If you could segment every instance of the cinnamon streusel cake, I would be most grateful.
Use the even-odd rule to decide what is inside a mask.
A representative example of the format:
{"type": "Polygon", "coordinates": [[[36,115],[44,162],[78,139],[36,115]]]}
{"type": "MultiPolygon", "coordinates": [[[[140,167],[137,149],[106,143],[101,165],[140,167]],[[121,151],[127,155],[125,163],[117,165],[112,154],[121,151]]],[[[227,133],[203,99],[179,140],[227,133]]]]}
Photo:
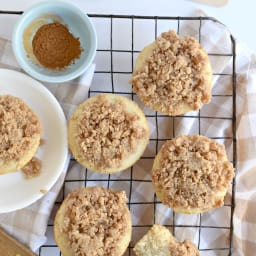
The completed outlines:
{"type": "Polygon", "coordinates": [[[0,95],[0,174],[8,173],[19,170],[21,168],[31,160],[37,149],[40,143],[41,127],[40,122],[37,116],[31,109],[22,99],[9,95],[0,95]]]}
{"type": "Polygon", "coordinates": [[[191,111],[199,110],[203,104],[211,102],[212,71],[208,55],[198,42],[193,38],[188,36],[182,37],[177,35],[174,31],[170,31],[163,33],[152,43],[142,50],[137,59],[133,75],[130,82],[133,86],[133,90],[140,98],[145,105],[149,108],[164,114],[173,115],[179,115],[191,111]]]}
{"type": "Polygon", "coordinates": [[[155,158],[152,171],[152,180],[154,189],[159,199],[166,205],[170,207],[175,211],[181,213],[201,213],[215,208],[220,207],[224,204],[224,197],[229,187],[234,176],[234,169],[232,164],[228,161],[224,145],[220,144],[213,140],[203,136],[195,135],[190,135],[186,136],[179,136],[165,143],[160,150],[155,158]]]}
{"type": "Polygon", "coordinates": [[[75,190],[68,195],[63,202],[56,215],[54,225],[54,233],[56,242],[60,249],[63,256],[102,256],[106,255],[113,256],[119,256],[123,255],[131,239],[131,216],[128,208],[126,204],[126,195],[124,191],[120,191],[108,190],[102,187],[89,187],[75,190]]]}
{"type": "Polygon", "coordinates": [[[195,245],[188,240],[182,242],[178,242],[176,239],[166,227],[159,225],[153,225],[151,229],[144,235],[140,241],[138,241],[134,248],[134,251],[137,256],[199,256],[199,252],[195,245]]]}
{"type": "Polygon", "coordinates": [[[114,173],[125,169],[129,167],[137,161],[143,153],[149,140],[149,127],[144,114],[137,104],[130,100],[124,97],[112,94],[101,94],[96,96],[89,98],[78,107],[70,120],[68,132],[69,138],[69,146],[73,155],[82,165],[91,170],[103,173],[114,173]]]}

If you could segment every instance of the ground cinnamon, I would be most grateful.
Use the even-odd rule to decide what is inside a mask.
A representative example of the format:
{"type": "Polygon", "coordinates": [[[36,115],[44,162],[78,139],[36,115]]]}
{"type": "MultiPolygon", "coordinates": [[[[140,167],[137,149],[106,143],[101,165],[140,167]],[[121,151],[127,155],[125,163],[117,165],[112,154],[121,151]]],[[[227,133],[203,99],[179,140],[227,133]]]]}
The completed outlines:
{"type": "Polygon", "coordinates": [[[76,38],[71,34],[66,26],[60,23],[49,23],[51,24],[46,24],[40,27],[33,38],[32,43],[33,53],[41,65],[47,68],[52,69],[61,69],[66,67],[74,62],[74,60],[80,57],[82,49],[81,50],[79,38],[76,38]]]}

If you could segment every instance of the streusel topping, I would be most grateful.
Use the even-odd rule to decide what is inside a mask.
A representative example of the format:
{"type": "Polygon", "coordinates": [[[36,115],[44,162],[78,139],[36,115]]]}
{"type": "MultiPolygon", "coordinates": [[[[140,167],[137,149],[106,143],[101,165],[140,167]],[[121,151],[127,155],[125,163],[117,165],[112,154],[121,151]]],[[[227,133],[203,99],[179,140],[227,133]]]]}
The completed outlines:
{"type": "Polygon", "coordinates": [[[131,83],[133,86],[133,91],[139,96],[146,106],[157,111],[171,115],[179,114],[184,105],[188,105],[191,110],[198,110],[203,103],[209,103],[211,98],[211,70],[208,56],[204,50],[194,38],[188,36],[184,37],[179,36],[173,31],[171,30],[160,35],[156,40],[152,55],[146,59],[143,67],[135,71],[132,78],[131,83]]]}
{"type": "Polygon", "coordinates": [[[32,110],[20,99],[16,97],[9,95],[2,95],[0,98],[0,159],[5,162],[12,160],[17,160],[21,159],[24,155],[30,148],[34,137],[41,133],[41,128],[40,123],[38,118],[32,110]]]}
{"type": "Polygon", "coordinates": [[[68,233],[69,243],[76,256],[97,256],[102,255],[115,256],[119,256],[117,246],[118,242],[127,231],[129,229],[130,219],[130,214],[126,204],[126,195],[124,191],[116,191],[110,190],[100,187],[90,187],[83,189],[77,190],[69,194],[65,202],[67,202],[64,217],[64,221],[63,232],[68,233]]]}
{"type": "Polygon", "coordinates": [[[188,240],[184,240],[183,242],[175,242],[171,243],[170,248],[170,255],[173,256],[199,256],[199,252],[195,245],[188,240]]]}
{"type": "Polygon", "coordinates": [[[159,152],[160,156],[159,164],[152,172],[152,178],[155,185],[159,190],[163,191],[164,197],[164,203],[174,208],[187,208],[187,207],[204,209],[210,206],[213,207],[217,207],[223,205],[223,200],[219,199],[216,202],[216,193],[226,191],[230,185],[232,179],[234,175],[234,169],[232,164],[227,160],[224,145],[220,144],[215,141],[203,136],[195,135],[190,135],[188,136],[179,136],[165,143],[159,152]]]}
{"type": "Polygon", "coordinates": [[[77,130],[76,139],[84,158],[95,166],[102,168],[112,168],[119,167],[123,159],[136,150],[137,146],[138,140],[146,138],[147,134],[144,128],[140,125],[138,121],[140,117],[137,114],[127,111],[127,106],[121,101],[110,102],[104,95],[100,95],[97,101],[94,101],[84,106],[82,116],[77,125],[77,130]]]}

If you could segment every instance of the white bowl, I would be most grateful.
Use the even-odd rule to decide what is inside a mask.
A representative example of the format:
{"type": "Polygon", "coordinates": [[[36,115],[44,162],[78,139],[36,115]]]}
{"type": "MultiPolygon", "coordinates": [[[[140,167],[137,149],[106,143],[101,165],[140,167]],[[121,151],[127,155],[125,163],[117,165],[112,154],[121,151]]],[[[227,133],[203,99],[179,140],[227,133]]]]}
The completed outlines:
{"type": "MultiPolygon", "coordinates": [[[[66,2],[58,1],[45,1],[47,2],[42,2],[33,6],[22,14],[15,27],[12,38],[12,46],[16,58],[21,67],[31,76],[39,80],[47,82],[63,82],[71,80],[77,77],[87,70],[95,57],[97,45],[97,39],[94,27],[87,15],[75,6],[66,2]],[[62,70],[57,71],[48,69],[34,63],[28,55],[24,48],[23,39],[24,30],[34,21],[40,17],[51,14],[49,15],[56,16],[61,18],[62,23],[67,25],[69,30],[75,37],[79,38],[81,46],[83,50],[79,59],[75,60],[73,64],[62,70]]],[[[53,22],[51,19],[49,23],[53,22]]]]}

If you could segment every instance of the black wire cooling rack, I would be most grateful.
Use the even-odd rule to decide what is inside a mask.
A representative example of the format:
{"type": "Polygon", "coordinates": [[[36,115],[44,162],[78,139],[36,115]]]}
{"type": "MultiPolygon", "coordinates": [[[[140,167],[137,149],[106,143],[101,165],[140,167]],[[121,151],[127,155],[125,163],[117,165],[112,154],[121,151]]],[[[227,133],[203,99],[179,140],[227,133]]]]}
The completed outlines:
{"type": "MultiPolygon", "coordinates": [[[[183,216],[174,212],[161,204],[153,193],[151,185],[150,172],[154,157],[162,144],[167,140],[179,134],[176,124],[185,119],[189,120],[197,124],[194,133],[202,134],[222,142],[230,148],[229,159],[236,166],[236,45],[233,36],[229,34],[230,47],[224,51],[216,52],[208,51],[209,58],[219,63],[229,60],[231,65],[229,70],[216,70],[213,65],[213,77],[218,78],[217,84],[221,84],[217,90],[213,90],[213,101],[217,100],[215,106],[221,103],[221,99],[230,100],[230,110],[228,114],[222,113],[217,116],[211,115],[211,102],[208,111],[201,110],[193,114],[171,117],[154,112],[147,109],[143,109],[149,122],[153,123],[154,131],[150,137],[150,148],[134,166],[127,170],[118,174],[108,175],[96,174],[82,168],[75,160],[71,159],[69,171],[54,207],[47,229],[47,241],[45,245],[41,246],[38,252],[40,256],[56,256],[61,254],[54,241],[53,234],[53,221],[56,211],[68,192],[75,188],[83,186],[98,185],[116,189],[124,189],[127,194],[129,207],[133,216],[133,234],[132,241],[125,255],[134,255],[132,249],[136,243],[154,223],[162,224],[169,228],[177,237],[186,238],[186,234],[196,243],[200,251],[200,255],[206,256],[215,255],[232,255],[233,247],[233,215],[235,204],[235,181],[232,182],[232,187],[223,207],[205,214],[183,216]],[[216,123],[216,130],[220,122],[227,122],[227,128],[231,132],[226,136],[211,135],[204,127],[209,120],[216,123]],[[168,120],[168,127],[160,127],[163,120],[168,120]],[[219,214],[228,217],[223,221],[218,219],[219,214]],[[229,91],[222,90],[221,86],[230,86],[229,91]],[[149,191],[149,195],[145,195],[144,191],[149,191]]],[[[89,91],[89,97],[100,93],[114,93],[128,97],[141,104],[128,83],[132,73],[137,54],[141,51],[143,47],[155,39],[161,32],[172,28],[179,34],[186,34],[190,31],[196,36],[200,43],[204,46],[203,40],[207,40],[207,33],[204,29],[205,23],[210,22],[220,24],[216,19],[207,17],[173,17],[110,15],[91,14],[90,17],[95,25],[98,37],[98,48],[95,61],[96,69],[92,85],[89,91]],[[190,25],[192,30],[184,30],[190,25]]],[[[0,14],[21,14],[21,12],[0,12],[0,14]]]]}

